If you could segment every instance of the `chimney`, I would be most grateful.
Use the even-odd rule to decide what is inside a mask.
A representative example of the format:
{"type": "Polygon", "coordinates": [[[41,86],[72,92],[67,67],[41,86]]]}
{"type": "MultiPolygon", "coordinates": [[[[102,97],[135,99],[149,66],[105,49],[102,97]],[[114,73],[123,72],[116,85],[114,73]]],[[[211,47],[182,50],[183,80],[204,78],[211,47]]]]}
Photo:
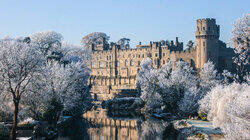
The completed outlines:
{"type": "Polygon", "coordinates": [[[176,45],[177,47],[179,42],[178,41],[178,37],[176,37],[175,47],[176,45]]]}

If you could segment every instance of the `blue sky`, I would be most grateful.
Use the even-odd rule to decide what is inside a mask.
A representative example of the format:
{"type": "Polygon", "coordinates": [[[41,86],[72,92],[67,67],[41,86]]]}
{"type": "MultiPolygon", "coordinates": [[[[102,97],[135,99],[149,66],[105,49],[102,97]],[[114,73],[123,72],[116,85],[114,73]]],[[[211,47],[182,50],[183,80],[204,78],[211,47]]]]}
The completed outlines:
{"type": "Polygon", "coordinates": [[[196,25],[196,19],[203,18],[216,18],[217,22],[221,27],[221,40],[228,42],[233,25],[233,22],[243,15],[245,13],[250,13],[250,0],[0,0],[0,39],[8,35],[11,37],[22,36],[27,36],[35,32],[51,30],[56,31],[62,34],[65,40],[75,44],[80,44],[81,38],[89,33],[98,31],[107,33],[111,37],[110,41],[117,41],[119,38],[126,37],[131,39],[131,45],[134,46],[140,41],[144,44],[150,41],[158,41],[164,39],[174,40],[176,36],[185,43],[189,40],[195,40],[194,34],[196,25]]]}

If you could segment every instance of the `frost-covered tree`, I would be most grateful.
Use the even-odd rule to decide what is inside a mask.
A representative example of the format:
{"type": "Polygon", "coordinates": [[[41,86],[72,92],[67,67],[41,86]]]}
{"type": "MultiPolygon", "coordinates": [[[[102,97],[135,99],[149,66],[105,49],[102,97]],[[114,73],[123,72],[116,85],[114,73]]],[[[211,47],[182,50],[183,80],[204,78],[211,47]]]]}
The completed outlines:
{"type": "Polygon", "coordinates": [[[194,44],[195,43],[191,40],[189,40],[186,46],[187,46],[188,50],[189,49],[193,48],[194,44]]]}
{"type": "Polygon", "coordinates": [[[8,103],[11,99],[13,104],[14,108],[13,127],[11,133],[12,138],[15,139],[16,137],[16,131],[17,119],[19,111],[19,104],[23,96],[23,95],[27,93],[27,87],[31,84],[31,80],[40,70],[40,66],[44,63],[43,58],[41,54],[34,45],[32,48],[31,44],[25,42],[19,41],[12,39],[9,40],[1,40],[0,43],[0,77],[1,85],[3,90],[0,94],[1,98],[4,98],[8,103]]]}
{"type": "Polygon", "coordinates": [[[221,74],[222,79],[221,77],[222,83],[223,85],[227,85],[231,83],[232,83],[233,79],[233,74],[227,70],[223,70],[223,71],[221,74]]]}
{"type": "Polygon", "coordinates": [[[142,90],[141,97],[144,101],[154,103],[161,106],[165,107],[164,111],[167,111],[173,113],[179,113],[179,111],[186,113],[194,113],[198,108],[198,101],[201,97],[200,92],[198,88],[198,81],[195,73],[193,69],[186,62],[180,61],[175,62],[171,60],[171,61],[158,70],[153,69],[152,60],[148,58],[143,63],[140,71],[138,74],[138,80],[139,86],[142,90]]]}
{"type": "Polygon", "coordinates": [[[40,50],[45,54],[43,55],[50,55],[54,52],[61,52],[57,50],[60,49],[60,48],[63,38],[61,34],[53,31],[46,31],[44,32],[38,32],[31,35],[30,38],[31,43],[32,43],[38,46],[40,50]]]}
{"type": "Polygon", "coordinates": [[[83,46],[87,47],[92,44],[95,46],[103,43],[106,44],[108,44],[109,38],[111,38],[104,33],[102,32],[94,32],[92,33],[91,33],[83,37],[81,42],[83,46]]]}
{"type": "Polygon", "coordinates": [[[159,71],[159,84],[161,91],[160,93],[163,99],[164,104],[168,106],[167,107],[168,111],[172,112],[177,109],[184,113],[194,113],[197,109],[198,108],[197,101],[200,97],[198,88],[197,87],[198,84],[196,75],[193,69],[187,63],[183,61],[179,61],[175,62],[171,60],[171,61],[164,65],[159,71]]]}
{"type": "Polygon", "coordinates": [[[62,65],[57,62],[55,62],[46,65],[43,69],[42,73],[37,77],[33,81],[28,94],[27,98],[24,98],[23,103],[31,113],[35,119],[40,119],[41,117],[49,106],[48,101],[52,98],[59,102],[63,104],[63,111],[69,112],[78,110],[78,106],[81,110],[86,101],[88,90],[87,81],[89,74],[88,68],[84,68],[80,62],[75,63],[73,62],[66,65],[62,65]],[[30,98],[30,96],[38,96],[35,98],[30,98]]]}
{"type": "Polygon", "coordinates": [[[117,44],[121,46],[121,49],[129,49],[130,47],[130,43],[129,45],[130,39],[128,38],[122,38],[118,40],[117,43],[117,44]]]}
{"type": "MultiPolygon", "coordinates": [[[[87,95],[88,91],[87,81],[89,74],[90,70],[87,66],[89,62],[90,58],[90,54],[88,49],[84,48],[65,42],[60,42],[60,45],[54,47],[56,48],[52,48],[47,52],[60,52],[60,58],[56,57],[55,53],[45,55],[45,57],[55,57],[52,59],[47,59],[47,63],[45,63],[37,77],[33,78],[32,84],[29,88],[29,92],[27,98],[24,98],[22,103],[26,107],[24,112],[28,112],[29,115],[32,115],[33,118],[37,120],[41,119],[46,110],[49,106],[48,101],[52,99],[57,102],[63,104],[63,112],[81,111],[81,109],[87,106],[83,106],[86,102],[87,95]],[[38,98],[30,98],[30,94],[35,96],[38,98]]],[[[47,34],[46,32],[42,34],[47,34]]]]}
{"type": "Polygon", "coordinates": [[[206,101],[202,101],[203,106],[207,106],[208,112],[208,118],[213,121],[214,126],[216,127],[220,127],[224,133],[225,133],[227,138],[234,139],[248,139],[250,136],[249,132],[250,124],[250,111],[249,113],[250,107],[250,86],[247,84],[243,84],[233,83],[233,84],[225,86],[219,85],[212,89],[206,96],[203,100],[204,100],[206,101]]]}
{"type": "Polygon", "coordinates": [[[159,89],[158,84],[157,74],[158,74],[156,69],[153,68],[153,62],[150,58],[146,58],[148,59],[143,60],[141,65],[141,69],[138,74],[137,82],[141,90],[141,99],[145,102],[147,107],[153,108],[156,106],[161,106],[161,98],[158,92],[159,89]]]}
{"type": "Polygon", "coordinates": [[[205,66],[201,69],[200,76],[200,86],[202,87],[202,91],[206,93],[207,92],[212,88],[218,84],[220,83],[219,77],[217,73],[217,69],[216,71],[214,64],[210,61],[208,61],[208,62],[203,65],[205,66]]]}
{"type": "Polygon", "coordinates": [[[241,18],[239,18],[237,22],[234,25],[233,31],[232,32],[233,36],[232,39],[231,39],[234,44],[234,51],[236,56],[234,58],[234,62],[237,66],[237,73],[236,78],[237,82],[244,82],[247,80],[243,78],[249,73],[250,66],[249,65],[249,54],[250,56],[249,46],[250,28],[250,14],[246,14],[241,18]]]}

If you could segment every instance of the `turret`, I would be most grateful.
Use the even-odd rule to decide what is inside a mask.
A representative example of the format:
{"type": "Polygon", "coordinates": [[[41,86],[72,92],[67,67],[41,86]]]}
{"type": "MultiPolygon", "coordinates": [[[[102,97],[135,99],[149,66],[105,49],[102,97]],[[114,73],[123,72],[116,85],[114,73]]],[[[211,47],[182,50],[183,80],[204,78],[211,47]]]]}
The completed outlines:
{"type": "Polygon", "coordinates": [[[216,23],[215,19],[211,18],[207,18],[205,19],[198,19],[197,22],[197,27],[195,35],[197,40],[196,57],[196,68],[203,68],[205,63],[209,60],[216,64],[218,63],[218,48],[219,32],[220,28],[218,24],[217,26],[216,23]]]}

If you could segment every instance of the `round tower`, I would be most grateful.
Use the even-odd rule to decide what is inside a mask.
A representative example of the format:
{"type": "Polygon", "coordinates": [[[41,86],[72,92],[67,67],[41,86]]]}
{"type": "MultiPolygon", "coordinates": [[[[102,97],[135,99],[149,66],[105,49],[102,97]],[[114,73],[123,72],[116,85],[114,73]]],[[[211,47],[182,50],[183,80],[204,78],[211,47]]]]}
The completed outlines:
{"type": "Polygon", "coordinates": [[[197,40],[196,55],[196,68],[203,68],[205,63],[209,60],[212,61],[216,66],[218,63],[218,50],[219,32],[220,28],[218,24],[217,26],[216,23],[215,19],[211,18],[212,19],[208,18],[204,19],[198,19],[197,22],[197,27],[195,35],[197,40]]]}

